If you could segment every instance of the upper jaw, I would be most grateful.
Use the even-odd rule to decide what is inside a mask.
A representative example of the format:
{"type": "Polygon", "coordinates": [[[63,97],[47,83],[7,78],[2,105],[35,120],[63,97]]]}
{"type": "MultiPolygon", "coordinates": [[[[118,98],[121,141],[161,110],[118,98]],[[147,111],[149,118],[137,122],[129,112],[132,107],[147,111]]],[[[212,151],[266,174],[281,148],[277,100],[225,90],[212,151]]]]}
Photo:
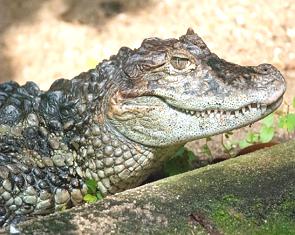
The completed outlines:
{"type": "Polygon", "coordinates": [[[255,94],[247,96],[243,94],[240,95],[236,94],[231,96],[223,97],[222,96],[218,97],[217,96],[204,98],[205,97],[195,97],[190,99],[184,100],[177,100],[168,98],[164,98],[165,103],[175,108],[180,110],[184,110],[187,112],[194,112],[213,111],[217,112],[222,111],[228,112],[233,111],[239,111],[243,112],[245,110],[253,108],[258,108],[263,111],[270,107],[274,104],[281,103],[283,94],[275,96],[268,96],[267,94],[263,94],[259,98],[259,94],[255,94]],[[268,97],[270,98],[263,98],[268,97]]]}
{"type": "Polygon", "coordinates": [[[261,114],[262,115],[266,114],[266,115],[270,113],[276,109],[281,105],[283,98],[282,100],[282,97],[276,101],[268,105],[257,103],[251,103],[247,105],[240,107],[236,109],[227,109],[219,108],[213,109],[195,110],[180,108],[173,107],[175,108],[179,110],[179,111],[193,116],[199,117],[203,117],[210,116],[208,117],[221,116],[226,116],[231,117],[229,116],[234,116],[238,117],[240,115],[245,115],[252,112],[256,112],[261,114]]]}

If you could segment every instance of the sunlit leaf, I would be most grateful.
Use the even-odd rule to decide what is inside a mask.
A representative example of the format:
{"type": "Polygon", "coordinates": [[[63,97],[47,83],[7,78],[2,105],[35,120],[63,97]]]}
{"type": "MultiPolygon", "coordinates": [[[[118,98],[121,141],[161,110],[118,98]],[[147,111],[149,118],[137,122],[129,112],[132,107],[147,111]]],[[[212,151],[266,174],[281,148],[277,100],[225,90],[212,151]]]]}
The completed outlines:
{"type": "Polygon", "coordinates": [[[251,145],[253,145],[245,140],[243,140],[238,143],[240,148],[242,148],[240,149],[250,146],[251,145]]]}
{"type": "Polygon", "coordinates": [[[278,122],[278,127],[280,128],[287,129],[287,120],[286,116],[280,116],[278,122]]]}
{"type": "Polygon", "coordinates": [[[274,128],[272,127],[262,126],[260,130],[260,140],[262,143],[266,143],[272,140],[272,139],[274,135],[274,128]]]}
{"type": "Polygon", "coordinates": [[[97,197],[93,195],[89,194],[86,194],[83,198],[85,202],[89,203],[93,203],[97,201],[97,197]]]}
{"type": "Polygon", "coordinates": [[[246,138],[246,141],[251,144],[252,143],[258,142],[259,138],[259,135],[258,134],[253,132],[249,132],[246,138]]]}
{"type": "Polygon", "coordinates": [[[287,129],[288,132],[293,132],[295,129],[295,115],[294,113],[290,113],[284,116],[279,117],[278,127],[279,126],[281,128],[287,129]]]}
{"type": "Polygon", "coordinates": [[[273,113],[267,116],[263,119],[262,118],[262,123],[267,127],[273,127],[274,123],[274,115],[273,113]]]}
{"type": "Polygon", "coordinates": [[[293,132],[295,129],[295,114],[291,113],[290,113],[286,115],[287,121],[286,119],[287,128],[288,132],[293,132]]]}

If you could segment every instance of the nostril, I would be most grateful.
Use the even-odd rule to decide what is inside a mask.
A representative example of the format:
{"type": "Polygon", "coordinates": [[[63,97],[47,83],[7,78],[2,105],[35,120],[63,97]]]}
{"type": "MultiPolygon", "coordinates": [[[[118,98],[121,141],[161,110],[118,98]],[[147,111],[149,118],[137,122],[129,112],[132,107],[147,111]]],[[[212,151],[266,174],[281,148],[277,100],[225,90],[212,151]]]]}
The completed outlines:
{"type": "Polygon", "coordinates": [[[257,72],[263,74],[269,74],[273,72],[274,71],[274,67],[272,65],[268,64],[261,64],[256,67],[257,68],[257,72]]]}

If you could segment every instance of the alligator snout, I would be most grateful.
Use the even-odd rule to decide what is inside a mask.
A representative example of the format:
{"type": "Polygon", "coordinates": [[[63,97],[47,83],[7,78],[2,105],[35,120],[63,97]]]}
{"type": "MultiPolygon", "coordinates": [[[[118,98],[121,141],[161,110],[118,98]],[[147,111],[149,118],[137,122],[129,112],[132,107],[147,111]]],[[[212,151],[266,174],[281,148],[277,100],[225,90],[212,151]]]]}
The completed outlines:
{"type": "Polygon", "coordinates": [[[258,79],[257,83],[258,87],[265,86],[265,88],[273,89],[273,92],[276,92],[278,96],[282,96],[286,90],[286,83],[284,77],[276,67],[270,64],[261,64],[255,67],[254,66],[255,73],[256,71],[256,76],[258,79]]]}
{"type": "Polygon", "coordinates": [[[265,64],[261,64],[255,67],[256,72],[262,74],[266,75],[277,74],[279,72],[276,68],[276,67],[270,64],[264,63],[265,64]]]}

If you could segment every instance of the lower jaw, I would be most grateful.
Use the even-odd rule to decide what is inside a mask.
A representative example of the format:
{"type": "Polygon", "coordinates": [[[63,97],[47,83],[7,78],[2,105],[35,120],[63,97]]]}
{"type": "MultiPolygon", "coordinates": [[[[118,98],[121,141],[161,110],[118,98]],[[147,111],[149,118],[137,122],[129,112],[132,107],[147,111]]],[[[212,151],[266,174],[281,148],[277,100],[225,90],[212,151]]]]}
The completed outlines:
{"type": "Polygon", "coordinates": [[[254,116],[256,112],[258,116],[258,119],[262,118],[275,111],[281,104],[283,100],[283,96],[281,96],[277,101],[269,105],[267,105],[263,107],[263,105],[258,105],[260,106],[253,107],[249,105],[245,106],[243,109],[241,108],[237,110],[220,110],[213,112],[213,110],[194,111],[192,110],[185,110],[177,108],[179,112],[181,112],[187,115],[194,116],[201,119],[216,118],[220,118],[227,119],[231,117],[240,118],[238,117],[245,116],[254,116]]]}
{"type": "MultiPolygon", "coordinates": [[[[195,121],[199,127],[198,130],[200,131],[198,135],[198,139],[219,134],[227,132],[236,129],[244,127],[253,123],[263,118],[276,110],[280,106],[282,102],[282,97],[278,101],[268,106],[265,111],[258,110],[242,114],[226,116],[219,117],[210,117],[210,114],[206,117],[196,117],[195,121]]],[[[191,132],[192,136],[196,133],[191,132]]]]}

